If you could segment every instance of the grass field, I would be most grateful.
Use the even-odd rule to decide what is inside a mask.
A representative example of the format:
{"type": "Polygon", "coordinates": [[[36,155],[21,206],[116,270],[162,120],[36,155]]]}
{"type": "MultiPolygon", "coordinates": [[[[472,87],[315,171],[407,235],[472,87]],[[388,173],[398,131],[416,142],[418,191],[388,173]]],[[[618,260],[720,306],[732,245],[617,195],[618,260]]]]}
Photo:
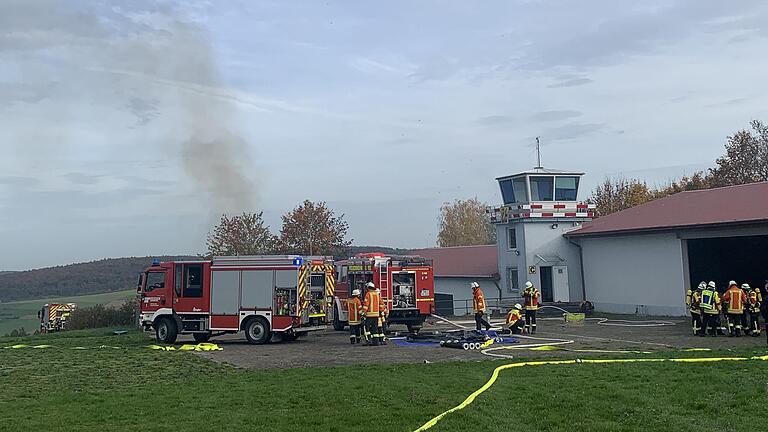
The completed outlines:
{"type": "Polygon", "coordinates": [[[39,328],[39,322],[37,313],[45,303],[77,303],[79,307],[91,306],[97,304],[104,304],[112,302],[120,302],[135,296],[136,292],[132,290],[124,291],[69,297],[65,297],[35,300],[28,300],[4,303],[0,303],[0,336],[8,333],[14,329],[23,328],[30,333],[39,328]]]}
{"type": "MultiPolygon", "coordinates": [[[[222,430],[332,431],[367,430],[411,431],[439,413],[457,404],[486,381],[493,369],[504,361],[463,362],[383,366],[249,371],[213,363],[191,353],[154,351],[144,348],[151,341],[139,332],[114,337],[101,330],[0,340],[0,347],[16,343],[51,344],[56,348],[0,349],[0,430],[67,430],[90,431],[114,430],[177,431],[222,430]],[[73,346],[97,347],[101,345],[121,347],[72,351],[73,346]]],[[[756,431],[755,417],[747,413],[761,413],[766,399],[766,361],[681,364],[673,363],[543,366],[517,368],[502,372],[497,384],[466,409],[449,415],[434,427],[433,431],[498,431],[521,430],[550,431],[700,431],[703,424],[709,430],[756,431]]],[[[726,355],[764,355],[766,350],[744,350],[726,355]]],[[[719,353],[675,353],[679,356],[715,356],[719,353]]]]}

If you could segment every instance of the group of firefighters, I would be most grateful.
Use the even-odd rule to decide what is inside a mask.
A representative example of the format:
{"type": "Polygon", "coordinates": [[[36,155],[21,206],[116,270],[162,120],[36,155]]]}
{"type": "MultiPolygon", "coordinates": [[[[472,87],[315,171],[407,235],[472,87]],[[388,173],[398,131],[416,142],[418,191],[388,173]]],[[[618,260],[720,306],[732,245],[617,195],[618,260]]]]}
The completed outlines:
{"type": "Polygon", "coordinates": [[[361,301],[361,291],[358,289],[353,290],[352,296],[347,302],[348,319],[350,330],[350,344],[361,344],[364,340],[364,344],[370,346],[386,345],[386,339],[384,335],[384,324],[387,318],[387,309],[379,291],[372,282],[368,282],[365,286],[366,293],[361,301]]]}
{"type": "Polygon", "coordinates": [[[718,292],[715,282],[711,281],[707,283],[702,281],[695,290],[688,290],[686,297],[686,303],[691,313],[693,334],[700,336],[715,336],[719,333],[735,337],[741,336],[742,332],[747,335],[760,336],[761,332],[759,317],[761,313],[762,297],[760,289],[745,283],[740,286],[734,281],[730,281],[728,289],[721,296],[718,292]],[[725,321],[721,320],[722,313],[725,321]]]}
{"type": "MultiPolygon", "coordinates": [[[[536,316],[539,306],[540,293],[530,281],[526,281],[525,288],[523,294],[524,305],[516,303],[506,316],[506,325],[510,333],[515,334],[520,334],[524,333],[535,334],[537,329],[536,316]]],[[[476,330],[479,331],[485,326],[486,331],[491,329],[491,324],[483,317],[486,313],[486,305],[484,295],[478,283],[474,281],[471,285],[473,293],[473,311],[475,316],[476,330]]]]}

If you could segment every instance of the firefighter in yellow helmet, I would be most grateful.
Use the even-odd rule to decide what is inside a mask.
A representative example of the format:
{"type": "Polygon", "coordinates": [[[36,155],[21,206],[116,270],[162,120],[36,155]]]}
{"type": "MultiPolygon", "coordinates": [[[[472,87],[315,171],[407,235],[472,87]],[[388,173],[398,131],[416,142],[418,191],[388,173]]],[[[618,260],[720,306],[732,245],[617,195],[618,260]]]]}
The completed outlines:
{"type": "Polygon", "coordinates": [[[523,334],[525,327],[524,322],[522,314],[522,306],[518,303],[508,312],[506,319],[506,324],[511,334],[523,334]]]}
{"type": "Polygon", "coordinates": [[[524,295],[525,317],[525,321],[526,327],[529,333],[534,334],[536,333],[536,315],[539,308],[539,299],[540,295],[539,292],[530,281],[527,281],[525,285],[524,295]]]}
{"type": "Polygon", "coordinates": [[[706,282],[702,281],[695,290],[688,290],[686,297],[686,304],[689,308],[692,320],[692,329],[694,335],[701,335],[702,329],[702,320],[700,304],[701,302],[701,293],[707,286],[706,282]]]}
{"type": "Polygon", "coordinates": [[[365,318],[365,328],[367,339],[366,345],[371,345],[376,346],[380,345],[383,338],[379,324],[379,321],[383,314],[381,296],[377,291],[373,282],[366,283],[366,293],[362,308],[363,315],[365,318]]]}
{"type": "Polygon", "coordinates": [[[490,330],[491,326],[489,322],[482,317],[486,311],[486,305],[484,295],[482,290],[477,282],[472,282],[471,287],[473,295],[473,311],[475,318],[476,326],[476,330],[480,331],[484,325],[487,331],[490,330]]]}
{"type": "Polygon", "coordinates": [[[718,317],[720,313],[721,307],[720,299],[716,289],[716,285],[714,281],[710,281],[702,291],[700,305],[703,315],[703,323],[702,336],[706,336],[708,332],[712,336],[716,336],[718,331],[717,326],[718,317]]]}
{"type": "Polygon", "coordinates": [[[361,331],[362,321],[362,303],[360,299],[360,295],[361,293],[359,289],[355,289],[352,293],[352,297],[347,300],[348,321],[350,329],[350,343],[353,344],[360,343],[362,335],[361,331]]]}
{"type": "Polygon", "coordinates": [[[759,288],[757,287],[751,288],[749,284],[743,284],[742,289],[749,294],[747,294],[747,310],[749,314],[748,328],[747,331],[751,336],[760,336],[761,332],[761,329],[759,321],[759,316],[761,311],[762,301],[762,296],[759,288]]]}
{"type": "Polygon", "coordinates": [[[728,305],[726,310],[729,336],[733,337],[734,336],[738,337],[741,336],[741,330],[746,324],[744,318],[744,309],[747,299],[745,292],[739,287],[735,281],[730,281],[728,290],[723,294],[722,301],[728,305]]]}

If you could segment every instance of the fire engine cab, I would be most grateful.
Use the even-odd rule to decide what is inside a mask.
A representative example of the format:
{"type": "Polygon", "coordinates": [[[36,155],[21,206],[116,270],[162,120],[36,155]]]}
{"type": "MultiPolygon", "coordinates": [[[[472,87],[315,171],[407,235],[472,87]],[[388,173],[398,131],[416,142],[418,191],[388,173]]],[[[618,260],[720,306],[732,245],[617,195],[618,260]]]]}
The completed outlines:
{"type": "Polygon", "coordinates": [[[178,334],[192,334],[196,341],[205,343],[212,335],[244,332],[249,343],[262,344],[269,341],[274,333],[286,340],[293,340],[312,331],[324,329],[328,322],[328,307],[333,299],[335,282],[333,261],[328,257],[255,256],[215,257],[211,260],[161,262],[157,260],[140,275],[138,289],[140,300],[141,324],[145,330],[154,329],[158,342],[175,343],[178,334]]]}
{"type": "Polygon", "coordinates": [[[405,324],[410,332],[416,332],[421,328],[425,319],[435,312],[433,265],[431,260],[416,256],[387,256],[381,253],[365,253],[346,260],[336,262],[336,269],[338,276],[336,295],[333,299],[332,320],[335,330],[343,330],[348,323],[348,315],[346,302],[353,290],[359,289],[361,293],[361,301],[365,294],[365,285],[370,281],[379,289],[389,311],[387,325],[405,324]]]}

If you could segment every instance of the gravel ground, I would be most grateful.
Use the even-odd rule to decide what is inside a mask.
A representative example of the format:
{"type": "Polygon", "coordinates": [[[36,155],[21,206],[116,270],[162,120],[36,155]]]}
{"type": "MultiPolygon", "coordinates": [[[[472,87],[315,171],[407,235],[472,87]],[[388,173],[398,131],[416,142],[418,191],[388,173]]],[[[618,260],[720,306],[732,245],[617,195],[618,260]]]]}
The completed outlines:
{"type": "MultiPolygon", "coordinates": [[[[468,361],[490,359],[478,352],[427,346],[398,346],[391,341],[387,346],[373,347],[350,345],[347,332],[328,330],[314,333],[293,342],[275,342],[258,346],[250,345],[238,336],[230,335],[211,339],[222,347],[223,351],[198,353],[206,358],[244,368],[289,368],[323,366],[335,366],[378,363],[415,363],[447,361],[468,361]]],[[[596,349],[607,350],[622,350],[661,351],[694,348],[723,349],[741,347],[767,346],[765,336],[733,338],[725,337],[695,337],[690,334],[689,320],[659,318],[674,324],[660,327],[630,327],[599,324],[594,320],[578,325],[563,325],[562,320],[540,319],[536,337],[575,340],[566,348],[582,350],[596,349]]],[[[504,350],[500,353],[528,357],[549,357],[575,354],[561,351],[504,350]]],[[[424,330],[446,330],[456,328],[442,322],[426,326],[424,330]]],[[[470,327],[475,323],[464,318],[455,322],[470,327]]],[[[617,319],[637,321],[637,317],[611,317],[617,319]]],[[[521,339],[521,343],[537,343],[546,341],[521,339]]],[[[617,321],[610,321],[605,324],[624,324],[617,321]]]]}

